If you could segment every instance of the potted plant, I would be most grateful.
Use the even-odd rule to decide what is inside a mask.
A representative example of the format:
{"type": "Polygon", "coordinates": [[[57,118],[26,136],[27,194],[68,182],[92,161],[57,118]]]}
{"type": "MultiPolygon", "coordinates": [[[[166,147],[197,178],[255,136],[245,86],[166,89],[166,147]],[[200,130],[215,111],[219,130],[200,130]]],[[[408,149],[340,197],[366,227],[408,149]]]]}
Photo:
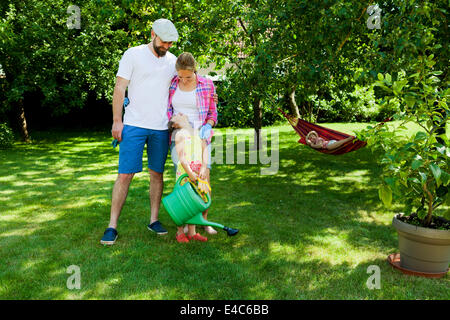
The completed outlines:
{"type": "Polygon", "coordinates": [[[385,206],[390,207],[394,204],[401,204],[401,213],[393,217],[393,225],[397,230],[399,238],[400,260],[400,267],[417,273],[434,274],[445,274],[448,270],[450,259],[450,222],[438,214],[445,215],[449,213],[450,200],[449,189],[450,176],[449,171],[450,154],[449,141],[445,131],[450,112],[448,105],[450,90],[447,82],[442,86],[439,77],[443,72],[433,70],[433,55],[419,57],[413,69],[418,71],[408,76],[403,70],[393,76],[389,74],[378,74],[378,80],[374,85],[383,92],[382,104],[396,105],[400,111],[392,118],[401,122],[396,126],[389,122],[374,126],[360,132],[360,139],[365,139],[371,147],[381,151],[381,164],[383,168],[379,189],[379,197],[385,206]],[[422,127],[417,133],[411,136],[404,135],[410,122],[422,127]]]}

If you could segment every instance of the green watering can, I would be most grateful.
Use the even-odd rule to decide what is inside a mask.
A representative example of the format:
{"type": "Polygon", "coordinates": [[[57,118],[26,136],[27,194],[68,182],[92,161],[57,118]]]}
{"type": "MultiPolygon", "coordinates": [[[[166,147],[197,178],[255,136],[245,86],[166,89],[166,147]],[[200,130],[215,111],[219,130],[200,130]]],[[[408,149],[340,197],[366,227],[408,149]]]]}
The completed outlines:
{"type": "Polygon", "coordinates": [[[202,213],[203,212],[210,207],[211,203],[210,195],[201,193],[198,189],[189,179],[187,174],[184,174],[179,177],[171,194],[163,198],[162,202],[166,210],[177,226],[188,224],[210,226],[219,228],[225,230],[229,236],[233,236],[237,234],[239,230],[237,229],[230,228],[218,223],[208,221],[203,218],[202,213]]]}

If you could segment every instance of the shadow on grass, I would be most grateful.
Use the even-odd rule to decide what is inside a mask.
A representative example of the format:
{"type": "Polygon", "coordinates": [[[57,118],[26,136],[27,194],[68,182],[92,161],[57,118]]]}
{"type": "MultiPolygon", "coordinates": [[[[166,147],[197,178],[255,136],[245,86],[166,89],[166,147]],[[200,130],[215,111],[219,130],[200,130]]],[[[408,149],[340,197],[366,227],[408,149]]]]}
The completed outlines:
{"type": "MultiPolygon", "coordinates": [[[[380,173],[371,154],[364,149],[337,157],[324,155],[293,142],[290,134],[281,134],[280,167],[277,175],[261,176],[259,165],[215,165],[212,171],[213,203],[209,215],[210,219],[241,230],[238,236],[229,239],[223,231],[206,243],[178,244],[174,238],[176,228],[162,207],[159,220],[169,229],[169,236],[159,238],[146,229],[149,217],[148,174],[140,173],[133,181],[119,224],[119,241],[112,247],[103,247],[98,243],[109,219],[110,197],[116,173],[118,152],[110,147],[109,139],[104,133],[93,134],[47,136],[31,146],[21,145],[0,155],[0,160],[5,166],[0,167],[0,255],[4,263],[0,266],[0,297],[4,299],[316,299],[408,298],[415,292],[419,298],[445,297],[446,282],[427,283],[420,279],[411,279],[397,273],[375,254],[364,259],[345,258],[349,254],[368,251],[387,256],[397,248],[397,238],[391,227],[372,218],[372,214],[381,210],[375,186],[380,173]],[[367,267],[374,264],[380,266],[385,286],[396,290],[370,290],[366,287],[367,267]],[[77,264],[81,269],[82,290],[68,291],[66,268],[77,264]]],[[[173,188],[172,165],[169,157],[166,167],[164,196],[173,188]]]]}

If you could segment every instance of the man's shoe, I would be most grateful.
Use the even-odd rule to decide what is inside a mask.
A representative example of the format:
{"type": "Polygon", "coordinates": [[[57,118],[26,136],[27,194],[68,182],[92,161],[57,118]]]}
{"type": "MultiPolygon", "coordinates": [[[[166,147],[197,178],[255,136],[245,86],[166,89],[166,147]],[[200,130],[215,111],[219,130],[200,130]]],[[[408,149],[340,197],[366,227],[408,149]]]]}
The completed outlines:
{"type": "Polygon", "coordinates": [[[115,242],[118,236],[118,232],[113,228],[107,228],[105,231],[100,243],[106,245],[113,245],[115,242]]]}
{"type": "Polygon", "coordinates": [[[168,231],[162,227],[161,223],[158,221],[156,221],[151,224],[148,225],[148,229],[158,234],[159,235],[164,235],[168,233],[168,231]]]}

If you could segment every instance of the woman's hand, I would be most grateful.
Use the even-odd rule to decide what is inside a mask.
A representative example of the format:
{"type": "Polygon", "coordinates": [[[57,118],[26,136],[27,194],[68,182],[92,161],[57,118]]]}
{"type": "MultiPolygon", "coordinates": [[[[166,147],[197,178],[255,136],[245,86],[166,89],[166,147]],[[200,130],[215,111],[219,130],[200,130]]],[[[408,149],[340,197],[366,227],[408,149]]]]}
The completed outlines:
{"type": "Polygon", "coordinates": [[[199,135],[201,139],[207,139],[211,136],[211,132],[212,128],[211,124],[207,123],[208,124],[203,125],[200,129],[199,135]]]}

